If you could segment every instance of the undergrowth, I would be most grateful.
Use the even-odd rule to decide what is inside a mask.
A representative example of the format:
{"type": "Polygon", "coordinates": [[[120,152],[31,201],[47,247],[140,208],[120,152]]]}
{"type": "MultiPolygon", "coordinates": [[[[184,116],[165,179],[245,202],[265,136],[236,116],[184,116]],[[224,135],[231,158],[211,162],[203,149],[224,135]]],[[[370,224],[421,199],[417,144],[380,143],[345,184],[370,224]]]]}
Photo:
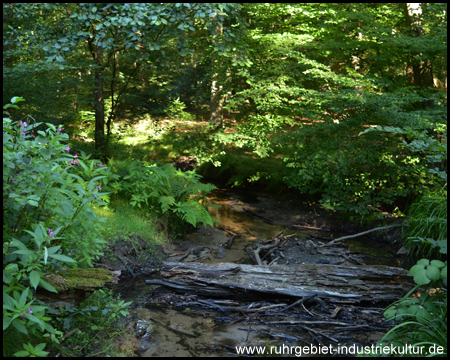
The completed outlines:
{"type": "Polygon", "coordinates": [[[60,329],[66,333],[67,337],[63,344],[56,349],[61,355],[73,357],[101,355],[104,356],[117,356],[118,354],[131,355],[132,353],[131,343],[128,349],[119,347],[120,343],[118,338],[123,338],[126,334],[128,330],[125,329],[125,318],[128,314],[127,308],[132,303],[121,300],[119,295],[113,295],[112,289],[101,289],[94,292],[85,300],[77,306],[66,305],[58,309],[54,309],[52,312],[60,329]]]}
{"type": "Polygon", "coordinates": [[[404,230],[405,244],[411,251],[409,252],[428,256],[438,255],[440,249],[445,251],[440,251],[446,254],[447,250],[447,191],[446,186],[437,190],[428,192],[411,205],[408,215],[407,225],[404,230]]]}

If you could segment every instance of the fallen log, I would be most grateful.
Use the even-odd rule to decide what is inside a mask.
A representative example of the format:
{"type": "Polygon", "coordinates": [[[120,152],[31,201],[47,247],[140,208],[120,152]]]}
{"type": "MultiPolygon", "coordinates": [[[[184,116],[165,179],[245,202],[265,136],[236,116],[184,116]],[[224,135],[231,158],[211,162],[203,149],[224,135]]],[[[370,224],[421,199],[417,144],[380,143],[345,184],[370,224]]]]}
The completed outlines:
{"type": "Polygon", "coordinates": [[[379,303],[392,302],[404,296],[413,286],[410,278],[404,269],[379,265],[366,266],[345,266],[322,264],[308,264],[289,266],[277,265],[269,267],[265,266],[227,263],[206,264],[198,263],[182,263],[166,262],[161,269],[161,280],[147,280],[146,284],[160,284],[184,292],[191,292],[203,296],[225,298],[259,298],[263,295],[265,299],[269,298],[292,297],[307,297],[316,296],[320,298],[325,298],[334,303],[358,303],[362,302],[379,303]]]}

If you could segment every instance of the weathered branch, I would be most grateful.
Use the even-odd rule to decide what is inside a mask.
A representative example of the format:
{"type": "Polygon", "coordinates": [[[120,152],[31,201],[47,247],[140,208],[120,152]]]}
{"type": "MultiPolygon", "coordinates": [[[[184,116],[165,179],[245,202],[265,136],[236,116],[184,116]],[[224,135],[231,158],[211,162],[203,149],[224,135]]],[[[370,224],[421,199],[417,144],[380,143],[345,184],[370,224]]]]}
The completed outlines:
{"type": "Polygon", "coordinates": [[[337,239],[335,239],[326,244],[318,246],[321,247],[325,247],[333,245],[342,240],[362,236],[375,231],[383,230],[396,227],[400,227],[403,225],[399,224],[394,224],[396,225],[391,225],[383,227],[380,227],[365,231],[357,234],[344,236],[337,239]]]}

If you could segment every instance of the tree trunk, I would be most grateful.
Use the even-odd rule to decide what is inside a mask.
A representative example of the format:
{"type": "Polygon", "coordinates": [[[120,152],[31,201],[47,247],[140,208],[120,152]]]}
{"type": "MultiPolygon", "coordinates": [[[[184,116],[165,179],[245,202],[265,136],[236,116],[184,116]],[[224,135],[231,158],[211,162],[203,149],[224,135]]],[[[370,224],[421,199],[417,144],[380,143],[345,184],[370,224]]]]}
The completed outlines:
{"type": "Polygon", "coordinates": [[[184,292],[189,291],[200,295],[224,298],[268,298],[317,296],[336,303],[381,302],[391,302],[401,298],[408,291],[414,287],[405,269],[378,265],[370,266],[345,266],[320,264],[310,265],[282,266],[284,265],[266,266],[224,263],[212,264],[190,263],[173,263],[165,263],[161,271],[162,280],[146,280],[147,284],[161,284],[184,292]]]}
{"type": "Polygon", "coordinates": [[[211,89],[210,119],[210,123],[214,128],[218,128],[222,127],[223,123],[223,112],[222,112],[224,100],[223,93],[223,87],[220,85],[218,85],[218,74],[212,82],[211,89]]]}
{"type": "MultiPolygon", "coordinates": [[[[223,87],[221,83],[220,69],[222,65],[217,66],[217,59],[212,59],[211,62],[212,62],[213,74],[211,85],[211,92],[210,115],[210,125],[215,129],[222,127],[223,123],[223,115],[222,110],[224,101],[223,94],[223,87]]],[[[216,41],[216,37],[222,34],[222,26],[220,23],[216,28],[216,34],[213,39],[213,46],[216,41]]]]}
{"type": "Polygon", "coordinates": [[[98,67],[95,68],[94,96],[95,123],[95,149],[103,154],[105,150],[105,135],[104,130],[105,120],[104,107],[103,84],[102,69],[103,47],[96,45],[96,58],[98,67]]]}
{"type": "Polygon", "coordinates": [[[115,87],[117,79],[116,73],[119,67],[119,53],[114,51],[113,55],[111,83],[110,84],[110,92],[111,106],[107,121],[106,122],[107,131],[106,140],[106,144],[107,146],[111,133],[111,125],[115,118],[116,109],[117,101],[119,99],[114,100],[115,92],[115,87]]]}

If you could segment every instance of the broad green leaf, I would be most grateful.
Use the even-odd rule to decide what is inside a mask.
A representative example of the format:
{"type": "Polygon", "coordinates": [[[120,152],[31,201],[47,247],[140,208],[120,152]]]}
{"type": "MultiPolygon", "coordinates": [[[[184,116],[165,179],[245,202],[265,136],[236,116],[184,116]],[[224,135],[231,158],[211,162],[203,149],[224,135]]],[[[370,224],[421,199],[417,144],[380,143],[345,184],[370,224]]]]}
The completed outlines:
{"type": "Polygon", "coordinates": [[[47,282],[41,278],[39,282],[39,285],[46,290],[51,292],[58,293],[56,289],[51,285],[47,282]]]}
{"type": "Polygon", "coordinates": [[[49,255],[51,255],[57,252],[61,247],[60,245],[56,246],[53,246],[47,249],[46,249],[49,255]]]}
{"type": "Polygon", "coordinates": [[[5,292],[3,292],[3,299],[4,307],[6,303],[7,304],[11,306],[15,306],[18,305],[16,301],[9,295],[5,292]]]}
{"type": "Polygon", "coordinates": [[[41,343],[36,346],[35,347],[35,352],[39,352],[43,350],[47,344],[43,343],[41,343]]]}
{"type": "Polygon", "coordinates": [[[30,356],[30,352],[28,351],[20,350],[22,351],[19,351],[15,353],[14,354],[15,357],[28,357],[30,356]]]}
{"type": "Polygon", "coordinates": [[[36,290],[39,283],[39,281],[41,277],[41,273],[35,270],[32,270],[30,274],[30,282],[31,286],[35,288],[36,290]]]}
{"type": "Polygon", "coordinates": [[[27,302],[27,300],[29,292],[29,287],[27,287],[22,293],[20,297],[18,302],[19,304],[19,306],[24,306],[27,302]]]}
{"type": "Polygon", "coordinates": [[[68,174],[69,177],[72,177],[79,181],[80,183],[84,183],[84,181],[79,175],[73,174],[68,174]]]}
{"type": "Polygon", "coordinates": [[[39,203],[37,201],[28,199],[27,202],[30,206],[38,207],[39,203]]]}
{"type": "Polygon", "coordinates": [[[27,319],[28,319],[33,322],[39,325],[41,329],[41,331],[44,331],[45,329],[45,325],[40,319],[35,316],[31,314],[27,314],[27,319]]]}
{"type": "Polygon", "coordinates": [[[3,331],[5,331],[10,325],[12,321],[12,318],[8,317],[4,317],[3,320],[3,331]]]}
{"type": "Polygon", "coordinates": [[[439,268],[429,265],[426,270],[426,275],[430,280],[435,281],[439,280],[440,278],[440,272],[439,268]]]}
{"type": "Polygon", "coordinates": [[[76,261],[69,257],[64,255],[57,254],[53,254],[48,256],[51,257],[57,260],[65,262],[76,263],[76,261]]]}
{"type": "Polygon", "coordinates": [[[24,334],[28,335],[28,332],[26,327],[25,326],[23,321],[19,319],[14,319],[12,322],[13,326],[20,332],[24,333],[24,334]]]}
{"type": "Polygon", "coordinates": [[[430,280],[427,275],[425,270],[423,268],[423,271],[421,271],[417,272],[414,276],[414,280],[416,284],[421,285],[429,284],[430,280]]]}
{"type": "Polygon", "coordinates": [[[441,271],[441,275],[442,279],[447,279],[447,266],[445,266],[441,271]]]}
{"type": "Polygon", "coordinates": [[[11,263],[9,264],[5,267],[5,271],[10,272],[17,272],[18,270],[18,265],[15,263],[11,263]]]}
{"type": "Polygon", "coordinates": [[[446,264],[439,260],[432,260],[430,263],[430,265],[434,266],[438,268],[443,268],[445,265],[446,264]]]}
{"type": "Polygon", "coordinates": [[[14,96],[11,100],[11,103],[14,104],[18,102],[25,101],[25,99],[24,98],[15,96],[15,98],[14,96]]]}
{"type": "Polygon", "coordinates": [[[18,250],[13,252],[12,253],[12,254],[29,255],[35,255],[35,252],[31,250],[18,250]]]}

